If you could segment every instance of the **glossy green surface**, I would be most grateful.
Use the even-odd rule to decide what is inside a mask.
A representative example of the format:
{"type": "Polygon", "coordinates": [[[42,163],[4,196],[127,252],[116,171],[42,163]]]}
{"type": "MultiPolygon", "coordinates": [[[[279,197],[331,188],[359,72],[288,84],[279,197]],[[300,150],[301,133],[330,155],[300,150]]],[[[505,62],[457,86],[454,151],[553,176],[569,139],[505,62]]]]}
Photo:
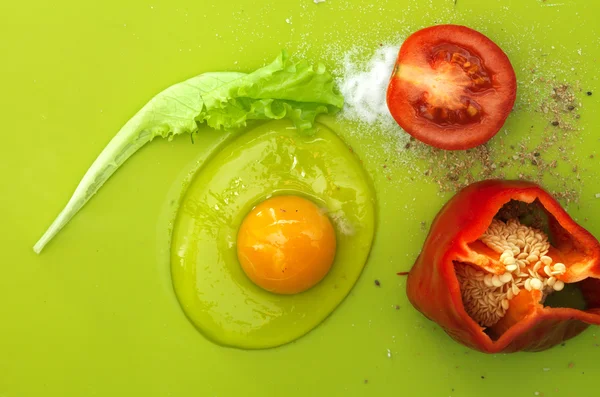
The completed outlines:
{"type": "MultiPolygon", "coordinates": [[[[181,190],[181,180],[224,136],[206,130],[191,143],[188,138],[154,142],[130,159],[39,257],[30,248],[64,204],[88,166],[124,122],[151,97],[165,87],[201,72],[225,70],[250,71],[272,59],[282,47],[337,69],[346,50],[358,45],[367,56],[382,43],[398,42],[410,32],[437,22],[464,23],[483,32],[505,49],[518,73],[519,89],[518,109],[509,117],[502,136],[508,144],[528,137],[543,140],[547,121],[526,102],[537,98],[530,86],[532,68],[568,81],[578,81],[582,132],[569,156],[579,159],[582,184],[572,177],[570,184],[580,192],[580,203],[568,206],[569,212],[595,235],[600,237],[600,169],[599,115],[600,2],[584,0],[456,0],[329,0],[317,5],[311,0],[265,2],[242,0],[217,2],[149,0],[86,2],[59,0],[52,2],[0,2],[0,74],[3,78],[0,103],[3,131],[0,164],[2,174],[0,296],[0,396],[253,396],[385,396],[389,395],[460,396],[597,396],[600,346],[597,327],[550,351],[532,354],[484,355],[461,347],[413,309],[404,297],[405,280],[394,273],[411,268],[425,236],[420,222],[429,223],[450,194],[438,194],[438,185],[393,147],[404,137],[368,132],[349,123],[323,119],[354,149],[374,182],[379,211],[377,232],[367,267],[349,296],[320,326],[296,342],[273,350],[247,351],[220,347],[200,335],[182,313],[172,288],[165,245],[173,199],[181,190]]],[[[546,187],[561,190],[559,181],[547,177],[546,187]]],[[[575,175],[565,164],[557,169],[565,176],[575,175]]],[[[500,146],[500,138],[490,142],[492,151],[500,146]]],[[[543,155],[559,159],[558,151],[543,155]]],[[[519,166],[507,174],[516,177],[519,166]]]]}
{"type": "Polygon", "coordinates": [[[367,260],[375,229],[375,199],[367,177],[356,158],[336,135],[326,127],[318,125],[313,135],[299,133],[289,121],[267,123],[248,132],[224,147],[199,170],[191,182],[180,205],[174,227],[171,248],[171,271],[176,293],[185,313],[204,335],[222,345],[245,348],[268,348],[290,342],[310,331],[335,309],[355,284],[367,260]],[[242,221],[254,206],[274,195],[294,195],[305,196],[326,210],[335,228],[337,245],[336,254],[331,270],[317,285],[300,294],[279,295],[268,292],[256,285],[246,276],[239,263],[236,248],[237,234],[242,221]]]}

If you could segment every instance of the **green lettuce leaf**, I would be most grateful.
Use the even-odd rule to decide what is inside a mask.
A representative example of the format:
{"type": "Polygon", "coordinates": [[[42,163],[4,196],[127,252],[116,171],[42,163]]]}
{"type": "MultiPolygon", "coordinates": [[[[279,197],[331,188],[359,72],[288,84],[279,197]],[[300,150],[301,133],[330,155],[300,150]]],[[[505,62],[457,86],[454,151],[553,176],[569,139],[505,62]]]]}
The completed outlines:
{"type": "Polygon", "coordinates": [[[318,114],[335,112],[343,107],[343,97],[335,90],[333,77],[320,65],[314,67],[303,61],[293,63],[283,51],[272,63],[251,73],[223,72],[205,73],[169,87],[154,97],[125,124],[103,150],[85,174],[65,207],[33,248],[39,254],[45,246],[73,217],[127,159],[143,146],[156,137],[168,138],[185,133],[194,134],[203,123],[213,128],[230,130],[245,127],[248,120],[290,119],[300,131],[310,131],[318,114]]]}

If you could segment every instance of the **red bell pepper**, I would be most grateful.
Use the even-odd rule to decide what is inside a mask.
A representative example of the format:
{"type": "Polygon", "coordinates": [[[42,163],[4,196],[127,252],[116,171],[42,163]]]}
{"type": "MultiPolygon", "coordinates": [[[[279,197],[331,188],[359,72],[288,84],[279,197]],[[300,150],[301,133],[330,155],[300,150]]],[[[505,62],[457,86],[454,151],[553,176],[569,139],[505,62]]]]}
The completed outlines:
{"type": "Polygon", "coordinates": [[[488,353],[544,350],[579,334],[591,324],[600,325],[600,242],[574,221],[551,195],[537,185],[529,182],[489,180],[472,184],[455,195],[436,216],[418,259],[408,275],[407,294],[412,305],[430,319],[438,324],[455,340],[471,348],[488,353]],[[520,218],[534,214],[545,225],[536,229],[520,224],[520,218]],[[580,295],[583,307],[577,308],[559,298],[580,295]],[[558,302],[553,305],[543,304],[552,298],[558,302]]]}

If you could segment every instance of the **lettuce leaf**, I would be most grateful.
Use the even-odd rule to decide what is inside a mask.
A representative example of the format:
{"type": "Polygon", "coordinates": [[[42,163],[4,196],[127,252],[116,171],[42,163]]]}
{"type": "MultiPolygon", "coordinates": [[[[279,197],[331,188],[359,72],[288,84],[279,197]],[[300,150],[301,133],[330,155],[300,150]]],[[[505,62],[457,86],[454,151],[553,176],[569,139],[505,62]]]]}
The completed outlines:
{"type": "Polygon", "coordinates": [[[46,245],[72,218],[131,155],[156,137],[168,138],[185,133],[196,133],[200,125],[205,124],[212,128],[229,130],[245,127],[248,120],[290,119],[300,131],[310,131],[318,114],[335,112],[343,107],[343,98],[335,88],[333,79],[322,64],[314,67],[303,61],[292,63],[284,50],[272,63],[251,73],[225,72],[205,73],[169,87],[154,97],[123,126],[95,160],[85,174],[67,204],[33,248],[39,254],[46,245]]]}

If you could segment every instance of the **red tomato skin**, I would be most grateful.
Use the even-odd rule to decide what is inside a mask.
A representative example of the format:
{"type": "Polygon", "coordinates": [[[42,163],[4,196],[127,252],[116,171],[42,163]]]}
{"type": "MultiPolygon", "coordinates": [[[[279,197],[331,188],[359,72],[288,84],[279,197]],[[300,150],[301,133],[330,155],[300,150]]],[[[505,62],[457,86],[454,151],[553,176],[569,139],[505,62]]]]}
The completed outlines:
{"type": "Polygon", "coordinates": [[[517,89],[516,75],[508,57],[501,48],[483,34],[464,26],[456,25],[437,25],[417,31],[407,38],[400,49],[394,70],[386,94],[388,107],[396,122],[408,133],[415,138],[434,147],[447,150],[465,150],[484,144],[497,134],[504,124],[514,105],[516,99],[517,89]],[[474,95],[475,99],[480,101],[484,114],[481,120],[470,124],[450,125],[441,126],[419,115],[409,100],[415,93],[414,85],[400,78],[399,74],[403,65],[414,63],[422,67],[426,67],[429,51],[423,51],[423,48],[433,48],[441,44],[454,44],[466,49],[483,61],[486,69],[492,77],[493,89],[485,95],[474,95]]]}

